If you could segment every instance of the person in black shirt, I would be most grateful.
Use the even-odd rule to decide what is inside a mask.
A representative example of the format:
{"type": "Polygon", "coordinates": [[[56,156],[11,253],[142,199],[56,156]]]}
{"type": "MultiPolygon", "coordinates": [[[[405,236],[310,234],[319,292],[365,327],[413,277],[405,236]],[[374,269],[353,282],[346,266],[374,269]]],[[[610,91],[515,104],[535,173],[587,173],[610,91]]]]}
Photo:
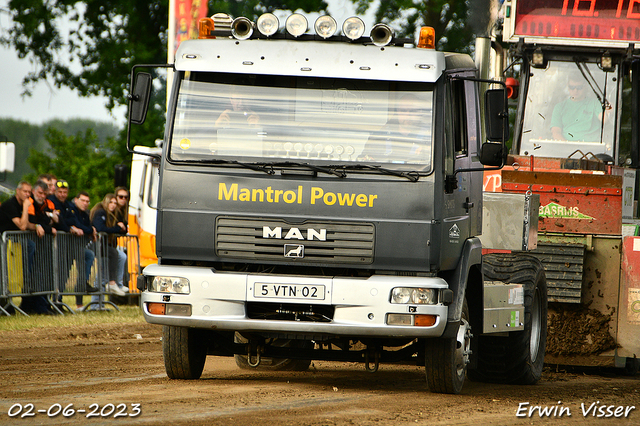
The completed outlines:
{"type": "MultiPolygon", "coordinates": [[[[59,259],[62,265],[61,270],[60,290],[64,293],[64,285],[66,284],[71,266],[74,260],[76,260],[78,269],[78,280],[75,287],[76,293],[95,292],[99,290],[89,283],[91,271],[95,256],[94,252],[86,247],[91,239],[91,235],[85,236],[83,230],[77,226],[77,219],[74,211],[77,207],[68,201],[69,185],[67,181],[61,179],[56,181],[54,193],[47,198],[54,204],[54,210],[58,215],[59,219],[55,227],[60,231],[71,234],[74,238],[63,237],[66,242],[69,249],[68,253],[60,253],[59,259]]],[[[83,302],[81,294],[76,294],[76,304],[77,308],[82,308],[83,302]]],[[[57,301],[61,301],[62,296],[60,295],[57,301]]]]}
{"type": "MultiPolygon", "coordinates": [[[[32,206],[31,191],[32,187],[27,181],[20,181],[16,189],[15,195],[0,205],[0,233],[7,231],[25,231],[29,229],[29,210],[32,206]]],[[[23,253],[23,278],[24,288],[17,291],[27,293],[33,284],[33,270],[36,247],[35,243],[31,239],[27,238],[23,241],[22,249],[27,251],[25,256],[23,253]]],[[[31,296],[22,298],[21,309],[26,313],[50,313],[48,304],[46,300],[43,296],[31,296]]]]}

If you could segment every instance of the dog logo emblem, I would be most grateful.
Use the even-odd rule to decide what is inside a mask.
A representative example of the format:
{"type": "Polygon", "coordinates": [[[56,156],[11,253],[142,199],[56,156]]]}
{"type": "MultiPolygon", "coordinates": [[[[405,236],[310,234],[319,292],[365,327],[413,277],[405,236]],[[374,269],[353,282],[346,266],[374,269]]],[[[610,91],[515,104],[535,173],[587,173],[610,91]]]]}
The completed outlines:
{"type": "Polygon", "coordinates": [[[459,238],[460,236],[460,230],[456,223],[449,229],[449,238],[459,238]]]}
{"type": "Polygon", "coordinates": [[[304,245],[292,244],[285,244],[284,247],[284,257],[291,258],[303,258],[304,256],[304,245]]]}

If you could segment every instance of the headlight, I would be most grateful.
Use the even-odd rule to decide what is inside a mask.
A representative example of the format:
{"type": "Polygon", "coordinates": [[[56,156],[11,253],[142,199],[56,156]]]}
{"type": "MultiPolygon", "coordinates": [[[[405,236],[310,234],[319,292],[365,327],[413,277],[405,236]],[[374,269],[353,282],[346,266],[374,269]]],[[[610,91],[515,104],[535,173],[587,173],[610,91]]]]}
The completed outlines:
{"type": "Polygon", "coordinates": [[[167,293],[190,294],[190,286],[189,282],[186,278],[155,276],[152,280],[149,286],[149,291],[167,293]]]}
{"type": "Polygon", "coordinates": [[[392,304],[428,304],[432,305],[437,303],[437,292],[435,289],[409,288],[400,287],[392,289],[390,300],[392,304]]]}

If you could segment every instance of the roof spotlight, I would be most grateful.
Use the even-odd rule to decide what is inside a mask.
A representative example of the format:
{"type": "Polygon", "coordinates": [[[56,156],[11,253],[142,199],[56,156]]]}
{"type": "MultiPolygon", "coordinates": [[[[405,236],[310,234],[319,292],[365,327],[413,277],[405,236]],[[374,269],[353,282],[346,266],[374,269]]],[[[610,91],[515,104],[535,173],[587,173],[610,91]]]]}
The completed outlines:
{"type": "Polygon", "coordinates": [[[279,27],[279,20],[274,14],[270,13],[265,13],[260,16],[256,22],[256,26],[259,32],[264,36],[269,37],[273,35],[278,31],[279,27]]]}
{"type": "Polygon", "coordinates": [[[365,29],[365,25],[363,21],[358,17],[353,16],[345,20],[342,27],[342,31],[345,36],[351,40],[355,40],[360,38],[364,33],[365,29]]]}
{"type": "Polygon", "coordinates": [[[329,38],[335,34],[337,30],[337,24],[334,18],[328,15],[324,15],[319,17],[314,23],[314,27],[316,34],[325,39],[329,38]]]}
{"type": "Polygon", "coordinates": [[[547,62],[543,52],[541,48],[537,48],[533,53],[531,63],[533,67],[538,68],[546,68],[547,62]]]}
{"type": "Polygon", "coordinates": [[[304,16],[300,14],[294,13],[288,17],[285,23],[285,27],[288,33],[295,37],[297,37],[303,34],[307,31],[308,27],[308,21],[304,16]]]}

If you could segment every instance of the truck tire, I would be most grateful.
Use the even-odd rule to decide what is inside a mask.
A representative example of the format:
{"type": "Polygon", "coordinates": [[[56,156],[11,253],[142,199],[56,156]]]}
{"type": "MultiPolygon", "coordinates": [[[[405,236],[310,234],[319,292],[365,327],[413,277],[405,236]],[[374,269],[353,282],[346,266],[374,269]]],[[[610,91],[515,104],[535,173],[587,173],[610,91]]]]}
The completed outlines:
{"type": "Polygon", "coordinates": [[[486,335],[478,336],[477,368],[468,372],[468,377],[472,380],[481,382],[530,385],[536,383],[542,375],[547,332],[547,289],[544,268],[538,259],[531,255],[521,254],[491,254],[483,257],[483,271],[485,280],[522,284],[524,288],[524,307],[525,317],[524,330],[519,332],[510,332],[508,337],[486,335]]]}
{"type": "Polygon", "coordinates": [[[469,361],[471,336],[471,331],[469,323],[469,314],[466,299],[464,302],[461,321],[456,338],[446,338],[430,339],[426,340],[425,357],[425,367],[426,379],[429,390],[435,393],[458,394],[462,390],[469,361]]]}
{"type": "MultiPolygon", "coordinates": [[[[239,368],[244,369],[268,371],[306,371],[311,364],[311,360],[303,359],[273,358],[269,357],[262,357],[258,366],[252,366],[248,363],[248,359],[247,355],[234,354],[236,364],[239,368]]],[[[285,347],[313,348],[313,344],[309,341],[303,341],[283,339],[269,339],[268,344],[272,346],[285,347]]],[[[247,343],[247,339],[239,333],[235,333],[234,338],[234,343],[247,343]]]]}
{"type": "Polygon", "coordinates": [[[163,326],[163,355],[167,376],[171,379],[186,379],[188,380],[199,379],[203,370],[207,353],[207,347],[203,342],[201,330],[185,327],[167,326],[163,326]]]}

